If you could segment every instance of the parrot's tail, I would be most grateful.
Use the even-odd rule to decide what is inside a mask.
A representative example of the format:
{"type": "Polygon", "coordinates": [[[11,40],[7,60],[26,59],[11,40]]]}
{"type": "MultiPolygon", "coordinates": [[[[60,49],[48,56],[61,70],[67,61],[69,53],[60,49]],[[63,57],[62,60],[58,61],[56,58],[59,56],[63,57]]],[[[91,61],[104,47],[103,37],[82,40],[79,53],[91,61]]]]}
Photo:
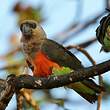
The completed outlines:
{"type": "Polygon", "coordinates": [[[98,85],[91,79],[86,79],[88,80],[85,80],[81,82],[79,82],[73,83],[67,86],[69,88],[70,88],[74,90],[85,99],[89,102],[92,103],[93,103],[97,100],[98,96],[98,94],[102,92],[103,91],[105,91],[103,87],[98,85]]]}

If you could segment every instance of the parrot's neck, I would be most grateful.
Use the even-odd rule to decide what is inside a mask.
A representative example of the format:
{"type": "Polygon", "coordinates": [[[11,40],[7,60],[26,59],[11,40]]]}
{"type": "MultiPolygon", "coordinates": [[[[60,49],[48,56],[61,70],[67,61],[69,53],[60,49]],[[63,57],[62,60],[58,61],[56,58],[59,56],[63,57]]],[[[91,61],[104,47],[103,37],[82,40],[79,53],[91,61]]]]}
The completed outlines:
{"type": "Polygon", "coordinates": [[[27,40],[25,36],[22,36],[21,40],[22,44],[21,46],[23,47],[23,50],[27,58],[29,59],[29,56],[28,55],[32,56],[30,57],[35,57],[36,52],[40,50],[45,39],[46,39],[46,35],[44,34],[38,35],[40,34],[34,34],[28,39],[27,40]]]}

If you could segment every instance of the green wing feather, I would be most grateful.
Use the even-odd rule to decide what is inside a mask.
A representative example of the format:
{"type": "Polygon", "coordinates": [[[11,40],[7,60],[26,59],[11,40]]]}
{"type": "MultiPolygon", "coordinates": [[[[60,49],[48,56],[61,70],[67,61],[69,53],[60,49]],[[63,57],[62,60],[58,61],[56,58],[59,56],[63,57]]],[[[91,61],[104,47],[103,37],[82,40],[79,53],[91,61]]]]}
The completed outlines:
{"type": "Polygon", "coordinates": [[[73,72],[73,70],[68,67],[64,67],[60,68],[53,67],[52,69],[52,73],[54,73],[51,75],[62,75],[67,74],[71,72],[73,72]]]}

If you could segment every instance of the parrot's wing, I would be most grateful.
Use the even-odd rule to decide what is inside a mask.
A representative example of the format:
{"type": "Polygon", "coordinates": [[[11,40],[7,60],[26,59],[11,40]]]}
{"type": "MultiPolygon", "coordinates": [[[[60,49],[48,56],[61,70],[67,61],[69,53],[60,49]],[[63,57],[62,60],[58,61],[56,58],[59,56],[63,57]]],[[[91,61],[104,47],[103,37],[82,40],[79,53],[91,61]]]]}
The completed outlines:
{"type": "Polygon", "coordinates": [[[47,55],[50,60],[51,58],[51,60],[56,62],[57,63],[61,66],[63,66],[68,67],[72,69],[77,70],[81,68],[83,68],[83,66],[82,66],[80,61],[78,60],[76,56],[75,56],[69,51],[61,45],[56,42],[49,39],[47,39],[43,42],[41,50],[47,55]]]}
{"type": "MultiPolygon", "coordinates": [[[[66,49],[64,47],[57,43],[51,40],[48,39],[44,41],[44,43],[42,44],[42,48],[41,49],[49,58],[50,59],[58,63],[59,65],[61,65],[61,66],[69,67],[75,70],[77,70],[84,67],[81,65],[81,62],[77,59],[77,57],[76,57],[69,51],[66,49]]],[[[75,83],[70,84],[68,87],[70,87],[71,89],[74,89],[77,93],[80,94],[81,96],[87,100],[91,103],[95,102],[95,100],[97,100],[97,93],[99,93],[104,90],[103,87],[98,86],[92,79],[86,79],[86,80],[81,81],[80,83],[77,84],[77,82],[75,83]],[[87,88],[89,88],[91,91],[90,93],[87,93],[88,92],[82,91],[80,90],[81,85],[83,85],[82,88],[88,91],[88,89],[87,88]],[[86,86],[83,88],[83,86],[86,86]],[[86,89],[85,87],[87,87],[86,89]],[[76,86],[76,85],[78,85],[76,86]],[[92,92],[92,93],[91,93],[92,92]]]]}

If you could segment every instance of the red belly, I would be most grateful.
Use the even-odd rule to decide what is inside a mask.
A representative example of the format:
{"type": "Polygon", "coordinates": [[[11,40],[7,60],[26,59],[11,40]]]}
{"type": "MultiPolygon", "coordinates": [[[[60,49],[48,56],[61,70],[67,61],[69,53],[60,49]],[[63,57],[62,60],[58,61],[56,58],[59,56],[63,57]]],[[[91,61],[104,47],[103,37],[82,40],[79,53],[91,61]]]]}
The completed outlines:
{"type": "Polygon", "coordinates": [[[46,55],[40,51],[38,52],[37,52],[36,56],[33,63],[34,63],[34,73],[33,71],[34,76],[39,77],[47,77],[52,74],[52,69],[53,67],[60,68],[60,66],[56,63],[55,62],[50,60],[47,55],[46,55]]]}

